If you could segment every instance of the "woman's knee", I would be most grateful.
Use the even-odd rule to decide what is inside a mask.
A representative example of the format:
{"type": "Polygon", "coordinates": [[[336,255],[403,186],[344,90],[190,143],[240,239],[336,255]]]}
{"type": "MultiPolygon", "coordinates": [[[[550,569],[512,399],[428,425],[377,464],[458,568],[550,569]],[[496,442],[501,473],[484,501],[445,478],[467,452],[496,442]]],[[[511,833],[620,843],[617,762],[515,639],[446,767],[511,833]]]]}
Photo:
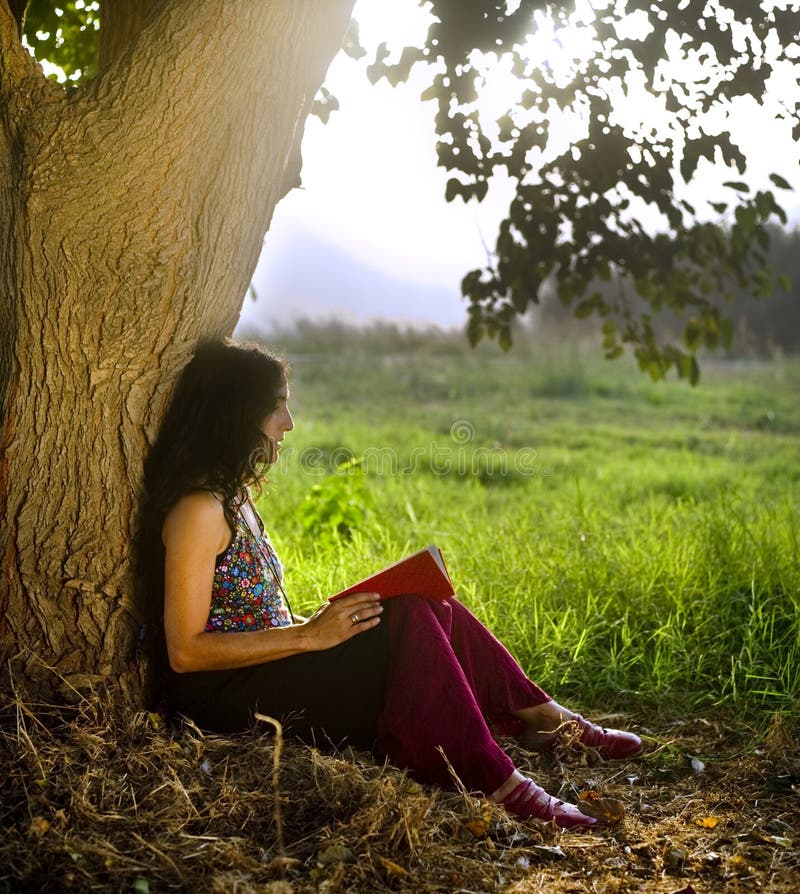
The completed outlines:
{"type": "Polygon", "coordinates": [[[407,635],[412,636],[417,640],[426,633],[438,639],[449,638],[452,627],[452,609],[449,604],[450,600],[434,600],[421,595],[414,594],[400,596],[391,600],[391,631],[393,639],[407,635]]]}

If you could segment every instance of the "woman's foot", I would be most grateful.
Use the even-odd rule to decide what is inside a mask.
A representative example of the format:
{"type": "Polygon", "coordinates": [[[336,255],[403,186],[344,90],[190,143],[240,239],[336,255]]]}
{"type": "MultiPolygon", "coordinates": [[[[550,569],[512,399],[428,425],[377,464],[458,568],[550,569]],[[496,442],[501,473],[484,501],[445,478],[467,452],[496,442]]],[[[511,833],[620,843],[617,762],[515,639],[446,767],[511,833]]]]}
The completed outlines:
{"type": "Polygon", "coordinates": [[[546,750],[553,747],[560,739],[573,737],[583,744],[595,750],[605,759],[616,759],[632,757],[640,752],[642,748],[641,740],[635,733],[609,728],[604,728],[584,719],[581,715],[564,708],[553,701],[516,712],[525,725],[522,741],[525,746],[535,750],[546,750]]]}
{"type": "Polygon", "coordinates": [[[642,749],[642,743],[640,737],[633,733],[611,728],[603,728],[586,720],[580,714],[573,714],[568,723],[576,724],[580,732],[578,740],[583,744],[595,750],[605,759],[621,759],[636,756],[642,749]]]}
{"type": "Polygon", "coordinates": [[[508,812],[521,819],[535,818],[547,821],[553,820],[559,828],[567,829],[594,826],[597,820],[583,813],[575,806],[552,797],[530,779],[523,778],[501,802],[508,812]]]}

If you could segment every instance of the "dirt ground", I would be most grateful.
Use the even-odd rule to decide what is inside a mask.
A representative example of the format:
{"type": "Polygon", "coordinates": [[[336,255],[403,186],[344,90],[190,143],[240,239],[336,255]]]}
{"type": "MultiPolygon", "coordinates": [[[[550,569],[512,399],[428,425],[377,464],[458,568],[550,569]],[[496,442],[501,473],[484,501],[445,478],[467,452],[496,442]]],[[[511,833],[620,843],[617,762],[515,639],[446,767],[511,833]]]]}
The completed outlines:
{"type": "Polygon", "coordinates": [[[595,790],[623,803],[625,818],[586,834],[562,833],[557,839],[564,856],[549,860],[531,858],[530,871],[499,889],[514,894],[537,891],[612,894],[635,892],[654,894],[761,891],[785,894],[800,892],[800,763],[797,745],[781,722],[773,725],[767,741],[756,742],[752,736],[699,717],[689,722],[665,724],[649,731],[644,723],[637,727],[650,735],[644,755],[631,762],[591,764],[591,754],[574,752],[562,763],[533,759],[531,771],[565,783],[564,796],[579,790],[595,790]]]}
{"type": "Polygon", "coordinates": [[[578,894],[706,894],[710,892],[800,893],[800,748],[795,727],[777,718],[765,737],[706,716],[678,723],[644,718],[602,718],[608,723],[629,725],[645,737],[644,755],[631,761],[601,763],[591,751],[575,745],[548,757],[523,753],[513,741],[503,742],[518,764],[553,793],[574,801],[583,791],[609,821],[593,831],[563,832],[539,822],[516,823],[498,809],[464,792],[432,791],[358,753],[332,755],[277,740],[269,724],[237,739],[205,736],[191,729],[169,730],[157,715],[119,711],[97,696],[64,711],[7,699],[0,716],[0,892],[116,891],[143,894],[171,891],[295,894],[310,892],[480,892],[578,894]]]}

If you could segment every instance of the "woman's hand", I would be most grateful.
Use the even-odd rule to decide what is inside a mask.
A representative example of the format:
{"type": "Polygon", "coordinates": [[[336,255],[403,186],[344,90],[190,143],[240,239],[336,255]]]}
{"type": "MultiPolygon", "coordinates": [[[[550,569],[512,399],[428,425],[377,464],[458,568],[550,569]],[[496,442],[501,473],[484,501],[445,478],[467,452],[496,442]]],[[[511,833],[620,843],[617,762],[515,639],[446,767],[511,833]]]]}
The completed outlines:
{"type": "Polygon", "coordinates": [[[377,626],[383,609],[380,603],[380,597],[378,593],[363,592],[350,594],[333,602],[326,602],[302,625],[304,632],[309,638],[311,648],[317,650],[327,649],[337,645],[358,634],[377,626]]]}

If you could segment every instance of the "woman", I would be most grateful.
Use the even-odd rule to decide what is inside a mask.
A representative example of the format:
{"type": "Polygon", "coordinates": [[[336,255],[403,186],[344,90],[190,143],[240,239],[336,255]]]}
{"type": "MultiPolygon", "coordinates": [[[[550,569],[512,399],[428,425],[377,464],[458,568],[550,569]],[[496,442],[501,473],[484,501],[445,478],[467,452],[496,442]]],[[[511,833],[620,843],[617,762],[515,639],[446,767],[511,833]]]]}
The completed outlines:
{"type": "Polygon", "coordinates": [[[448,762],[468,789],[479,791],[517,816],[553,820],[563,828],[594,825],[595,820],[551,796],[520,773],[493,738],[490,727],[515,730],[530,749],[551,747],[566,726],[606,757],[629,757],[642,748],[635,734],[600,728],[560,706],[528,678],[500,642],[455,599],[436,601],[406,595],[382,604],[376,593],[356,593],[322,605],[309,619],[294,618],[282,587],[282,568],[248,493],[278,456],[285,435],[293,429],[285,363],[260,348],[224,341],[202,345],[183,372],[146,470],[151,531],[160,531],[163,548],[163,625],[168,662],[167,690],[170,709],[213,731],[233,731],[247,728],[256,710],[280,719],[289,733],[304,740],[367,748],[424,781],[447,786],[453,783],[448,762]]]}

